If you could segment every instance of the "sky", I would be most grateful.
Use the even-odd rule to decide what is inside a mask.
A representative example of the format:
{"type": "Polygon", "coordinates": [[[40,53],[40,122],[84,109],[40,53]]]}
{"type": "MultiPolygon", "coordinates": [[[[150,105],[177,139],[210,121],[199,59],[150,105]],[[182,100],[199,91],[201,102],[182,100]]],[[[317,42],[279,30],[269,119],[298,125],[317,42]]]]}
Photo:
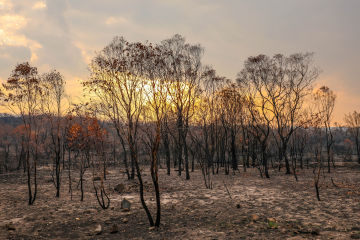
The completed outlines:
{"type": "Polygon", "coordinates": [[[89,77],[88,65],[95,53],[102,50],[116,36],[121,36],[130,41],[148,41],[157,43],[178,33],[182,35],[191,43],[200,43],[205,49],[203,62],[214,67],[220,75],[234,79],[248,57],[260,54],[273,55],[279,53],[287,55],[300,52],[314,52],[315,64],[322,70],[315,87],[326,85],[338,95],[333,120],[341,123],[345,114],[355,110],[360,111],[360,0],[175,0],[46,0],[0,0],[0,81],[5,82],[16,64],[27,61],[38,68],[41,73],[55,68],[63,74],[67,82],[67,93],[74,98],[81,96],[80,80],[89,77]]]}

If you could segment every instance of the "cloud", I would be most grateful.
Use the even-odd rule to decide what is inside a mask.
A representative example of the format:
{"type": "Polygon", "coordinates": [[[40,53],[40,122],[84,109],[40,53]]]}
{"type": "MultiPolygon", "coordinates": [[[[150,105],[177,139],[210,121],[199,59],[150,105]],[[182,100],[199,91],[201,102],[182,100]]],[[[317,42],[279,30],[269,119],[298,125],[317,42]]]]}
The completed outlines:
{"type": "Polygon", "coordinates": [[[78,49],[80,49],[83,60],[86,64],[90,64],[93,57],[94,57],[95,53],[94,49],[96,49],[95,47],[84,43],[80,41],[75,41],[74,44],[78,49]]]}
{"type": "Polygon", "coordinates": [[[0,17],[0,46],[21,46],[28,47],[31,51],[31,62],[36,61],[38,58],[36,51],[42,47],[38,42],[28,38],[24,35],[19,33],[19,30],[23,29],[27,24],[26,18],[20,15],[11,14],[7,14],[0,17]]]}
{"type": "Polygon", "coordinates": [[[125,18],[121,17],[112,17],[114,16],[107,18],[105,22],[107,24],[105,25],[121,24],[125,24],[129,21],[125,18]]]}
{"type": "MultiPolygon", "coordinates": [[[[343,106],[359,108],[353,104],[360,101],[358,94],[360,87],[358,80],[360,70],[357,66],[360,61],[360,48],[358,42],[360,35],[360,28],[353,27],[355,23],[360,21],[358,12],[360,1],[356,0],[341,1],[337,0],[296,0],[292,1],[274,0],[254,0],[248,1],[226,0],[222,1],[208,0],[193,1],[189,0],[150,0],[146,1],[92,0],[0,0],[0,77],[6,79],[10,70],[5,70],[18,62],[29,59],[38,66],[40,71],[46,71],[50,68],[55,68],[67,76],[68,83],[74,81],[74,75],[85,79],[88,75],[87,66],[96,51],[100,51],[104,47],[117,35],[123,36],[130,41],[147,41],[157,43],[177,33],[184,35],[189,43],[199,43],[205,48],[204,63],[213,65],[219,74],[233,79],[240,70],[247,57],[259,54],[273,55],[277,53],[290,54],[296,52],[314,51],[316,64],[324,71],[318,81],[339,93],[336,114],[340,116],[343,106]]],[[[76,83],[72,88],[77,89],[76,83]]]]}
{"type": "Polygon", "coordinates": [[[32,9],[42,9],[46,8],[46,3],[42,1],[40,1],[36,2],[33,6],[32,9]]]}
{"type": "Polygon", "coordinates": [[[0,10],[5,11],[3,10],[8,10],[12,9],[13,6],[10,0],[0,0],[0,10]]]}
{"type": "Polygon", "coordinates": [[[19,15],[11,15],[7,14],[7,15],[0,16],[0,27],[3,31],[7,31],[18,30],[26,26],[27,22],[27,21],[23,16],[19,15]]]}

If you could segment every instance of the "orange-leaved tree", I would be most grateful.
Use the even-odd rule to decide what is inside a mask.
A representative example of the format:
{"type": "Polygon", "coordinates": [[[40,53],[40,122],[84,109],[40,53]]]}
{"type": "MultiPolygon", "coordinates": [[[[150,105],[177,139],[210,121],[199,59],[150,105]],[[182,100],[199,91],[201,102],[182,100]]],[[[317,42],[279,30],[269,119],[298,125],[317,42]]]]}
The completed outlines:
{"type": "Polygon", "coordinates": [[[29,205],[33,204],[36,198],[37,190],[37,161],[38,155],[39,133],[39,123],[41,99],[40,97],[43,91],[43,88],[41,79],[38,75],[38,71],[36,67],[33,67],[27,62],[16,65],[7,81],[3,86],[5,90],[2,94],[2,98],[9,110],[16,114],[20,115],[23,122],[25,133],[24,141],[25,143],[25,156],[27,173],[28,193],[29,198],[28,201],[29,205]],[[31,147],[35,147],[32,150],[31,147]]]}

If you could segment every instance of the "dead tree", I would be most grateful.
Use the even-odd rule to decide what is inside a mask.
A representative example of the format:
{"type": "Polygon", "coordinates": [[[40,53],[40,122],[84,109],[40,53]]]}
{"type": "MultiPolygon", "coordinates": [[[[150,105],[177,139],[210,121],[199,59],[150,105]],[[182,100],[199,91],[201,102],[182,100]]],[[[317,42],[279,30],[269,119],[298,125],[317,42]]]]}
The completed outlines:
{"type": "Polygon", "coordinates": [[[185,38],[179,35],[174,35],[172,38],[162,41],[161,47],[167,54],[165,61],[166,71],[171,82],[171,86],[168,90],[168,94],[174,107],[173,111],[176,113],[176,125],[177,129],[176,136],[177,153],[178,173],[180,176],[182,172],[182,160],[184,155],[186,179],[190,179],[188,151],[186,142],[189,126],[189,122],[192,117],[196,97],[199,93],[198,84],[202,74],[202,70],[201,59],[203,51],[202,47],[199,45],[191,45],[185,42],[185,38]]]}
{"type": "Polygon", "coordinates": [[[256,77],[248,79],[256,85],[261,86],[261,97],[265,99],[267,103],[266,109],[271,112],[274,117],[273,125],[277,130],[277,136],[279,140],[279,156],[285,159],[286,173],[290,175],[290,166],[287,154],[289,140],[298,126],[296,124],[301,115],[301,111],[306,96],[310,94],[311,86],[319,74],[319,70],[313,66],[311,53],[300,53],[291,55],[288,57],[278,54],[271,58],[264,55],[260,55],[255,57],[250,57],[245,63],[245,69],[249,70],[256,77]]]}
{"type": "Polygon", "coordinates": [[[63,156],[63,138],[64,134],[62,133],[63,125],[62,127],[63,103],[63,99],[65,95],[64,91],[65,87],[65,82],[61,74],[55,70],[47,73],[42,76],[44,86],[44,90],[41,96],[42,103],[41,106],[42,113],[45,115],[50,127],[49,131],[51,140],[50,143],[51,143],[50,147],[51,151],[54,156],[53,167],[53,175],[55,175],[54,183],[56,188],[56,197],[60,197],[61,173],[61,160],[63,156]]]}
{"type": "Polygon", "coordinates": [[[162,88],[165,84],[158,79],[165,81],[169,75],[168,71],[164,71],[165,67],[160,68],[159,66],[165,66],[164,58],[168,56],[163,54],[162,47],[158,46],[155,47],[150,44],[134,43],[130,43],[120,37],[116,37],[113,41],[98,54],[93,60],[90,66],[91,70],[91,79],[84,82],[84,87],[95,94],[98,107],[103,116],[111,120],[115,128],[124,132],[129,149],[132,167],[131,176],[136,173],[139,184],[140,201],[145,211],[151,226],[160,225],[160,198],[158,176],[158,153],[164,111],[160,108],[158,104],[163,104],[165,98],[163,94],[168,93],[168,89],[162,88]],[[154,112],[156,119],[156,129],[155,134],[151,140],[151,174],[156,194],[157,208],[157,217],[155,223],[144,198],[144,190],[143,181],[138,159],[139,128],[141,119],[146,107],[158,110],[154,112]],[[158,93],[160,88],[162,93],[158,93]],[[155,96],[162,99],[155,98],[155,96]]]}
{"type": "Polygon", "coordinates": [[[231,160],[231,164],[234,174],[238,167],[237,144],[238,137],[240,130],[242,113],[242,109],[244,104],[244,98],[234,84],[230,84],[230,85],[220,90],[217,94],[216,98],[219,105],[219,109],[221,122],[223,127],[229,135],[229,143],[228,156],[231,160]]]}
{"type": "MultiPolygon", "coordinates": [[[[336,96],[332,90],[325,86],[322,86],[315,92],[314,97],[318,111],[321,116],[322,121],[322,125],[325,129],[326,149],[327,151],[328,173],[330,173],[330,163],[332,160],[333,162],[332,155],[332,148],[334,141],[332,132],[331,127],[331,119],[335,104],[336,96]]],[[[335,166],[334,161],[333,163],[334,168],[335,166]]]]}
{"type": "Polygon", "coordinates": [[[322,150],[323,146],[322,141],[322,136],[321,128],[315,126],[315,127],[312,128],[312,137],[313,143],[311,143],[313,154],[315,162],[313,165],[313,172],[314,184],[316,195],[318,201],[321,201],[320,194],[320,184],[323,168],[323,161],[322,150]]]}
{"type": "Polygon", "coordinates": [[[6,94],[2,94],[2,98],[9,110],[16,114],[20,114],[24,127],[24,137],[26,169],[27,173],[28,196],[29,196],[28,200],[29,206],[33,204],[36,198],[37,192],[37,164],[39,137],[39,127],[40,97],[43,91],[43,86],[36,67],[32,67],[28,62],[17,64],[11,75],[3,86],[6,90],[6,94]],[[33,149],[33,154],[31,155],[33,149]]]}
{"type": "Polygon", "coordinates": [[[355,148],[357,156],[358,162],[360,165],[360,113],[359,113],[355,111],[352,113],[348,113],[350,114],[345,115],[345,123],[346,123],[348,128],[348,132],[355,143],[355,148]]]}

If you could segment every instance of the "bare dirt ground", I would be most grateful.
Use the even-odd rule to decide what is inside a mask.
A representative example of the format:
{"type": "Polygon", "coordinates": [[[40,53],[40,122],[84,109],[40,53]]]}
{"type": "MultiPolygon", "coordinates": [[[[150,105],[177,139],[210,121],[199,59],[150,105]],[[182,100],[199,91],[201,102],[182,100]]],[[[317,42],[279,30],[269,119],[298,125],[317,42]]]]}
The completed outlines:
{"type": "MultiPolygon", "coordinates": [[[[80,191],[76,189],[77,181],[73,182],[74,194],[72,202],[68,193],[67,173],[63,173],[63,184],[60,199],[55,199],[55,188],[51,180],[49,168],[39,169],[39,191],[34,206],[27,206],[27,193],[26,176],[20,172],[0,175],[0,239],[360,239],[360,166],[354,165],[338,167],[322,181],[320,192],[322,202],[316,200],[313,184],[313,175],[311,170],[300,171],[298,183],[293,176],[272,170],[270,179],[260,179],[257,169],[250,169],[245,173],[241,171],[233,175],[226,176],[222,173],[212,177],[214,185],[213,189],[205,189],[200,171],[192,172],[190,181],[178,176],[176,171],[171,176],[167,176],[164,169],[160,170],[162,210],[162,220],[160,229],[149,228],[148,221],[139,201],[136,181],[128,181],[119,169],[111,169],[105,184],[111,199],[110,209],[102,210],[94,195],[91,179],[90,171],[86,173],[85,198],[84,202],[80,202],[80,191]],[[121,211],[120,204],[124,197],[132,203],[130,211],[121,211]],[[112,189],[121,182],[125,185],[125,192],[120,194],[112,189]],[[338,187],[330,182],[331,176],[338,187]],[[102,232],[96,232],[99,224],[102,232]],[[231,195],[226,190],[225,183],[231,195]]],[[[149,174],[144,173],[146,184],[146,200],[153,211],[155,203],[149,174]]]]}

